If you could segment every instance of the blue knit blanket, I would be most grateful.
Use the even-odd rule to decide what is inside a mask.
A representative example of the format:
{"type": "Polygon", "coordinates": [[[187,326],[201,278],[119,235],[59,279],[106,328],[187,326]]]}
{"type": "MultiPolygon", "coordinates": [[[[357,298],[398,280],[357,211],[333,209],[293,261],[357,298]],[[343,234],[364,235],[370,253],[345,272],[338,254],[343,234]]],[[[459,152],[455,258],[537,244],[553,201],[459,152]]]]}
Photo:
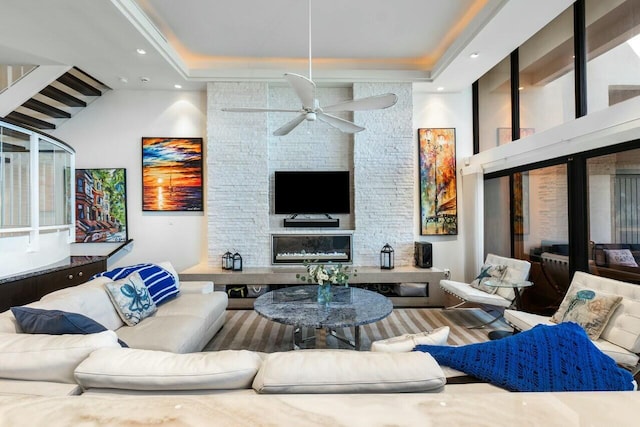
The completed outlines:
{"type": "Polygon", "coordinates": [[[461,346],[444,346],[418,345],[414,350],[430,353],[440,364],[448,366],[500,387],[513,391],[545,392],[550,391],[614,391],[633,390],[632,376],[630,372],[618,367],[613,359],[601,352],[591,341],[583,329],[576,323],[566,322],[554,326],[539,325],[531,329],[500,340],[461,346]]]}

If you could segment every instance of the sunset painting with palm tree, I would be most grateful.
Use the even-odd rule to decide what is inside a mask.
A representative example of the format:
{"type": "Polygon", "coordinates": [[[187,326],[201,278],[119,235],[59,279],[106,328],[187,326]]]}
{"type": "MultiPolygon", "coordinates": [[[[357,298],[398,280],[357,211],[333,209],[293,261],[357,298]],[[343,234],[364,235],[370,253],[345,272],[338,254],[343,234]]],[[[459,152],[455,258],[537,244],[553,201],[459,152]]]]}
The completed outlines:
{"type": "Polygon", "coordinates": [[[143,207],[143,211],[203,211],[202,168],[202,138],[154,138],[144,137],[142,143],[143,207]]]}

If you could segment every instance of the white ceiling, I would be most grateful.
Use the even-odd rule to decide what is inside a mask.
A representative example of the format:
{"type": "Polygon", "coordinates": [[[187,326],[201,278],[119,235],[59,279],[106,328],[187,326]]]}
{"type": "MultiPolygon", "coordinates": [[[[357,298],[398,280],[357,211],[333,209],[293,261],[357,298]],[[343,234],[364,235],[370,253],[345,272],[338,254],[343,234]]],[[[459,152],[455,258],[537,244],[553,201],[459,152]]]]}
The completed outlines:
{"type": "MultiPolygon", "coordinates": [[[[75,65],[115,89],[132,88],[172,89],[177,82],[185,89],[203,89],[205,81],[224,80],[257,80],[280,81],[284,71],[309,75],[309,19],[308,0],[45,0],[0,0],[3,23],[0,27],[0,63],[58,64],[75,65]],[[146,49],[147,55],[136,54],[137,48],[146,49]],[[140,82],[142,77],[150,79],[147,83],[140,82]]],[[[363,81],[411,81],[428,91],[440,86],[447,92],[464,89],[571,4],[570,0],[311,0],[312,77],[318,84],[363,81]],[[474,51],[481,55],[474,60],[468,56],[474,51]]]]}

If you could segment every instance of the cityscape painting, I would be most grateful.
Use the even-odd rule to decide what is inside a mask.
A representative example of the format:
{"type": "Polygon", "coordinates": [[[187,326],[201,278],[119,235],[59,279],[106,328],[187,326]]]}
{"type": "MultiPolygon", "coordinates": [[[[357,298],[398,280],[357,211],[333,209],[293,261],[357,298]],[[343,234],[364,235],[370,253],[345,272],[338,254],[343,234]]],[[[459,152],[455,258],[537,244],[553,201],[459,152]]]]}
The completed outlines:
{"type": "Polygon", "coordinates": [[[202,138],[167,138],[145,137],[142,140],[142,173],[143,187],[142,192],[143,200],[142,211],[203,211],[203,198],[202,175],[203,167],[202,138]]]}
{"type": "Polygon", "coordinates": [[[418,129],[419,151],[420,206],[420,235],[454,235],[458,234],[457,223],[457,202],[455,128],[422,128],[418,129]]]}
{"type": "Polygon", "coordinates": [[[76,181],[75,197],[76,207],[76,243],[119,242],[124,242],[128,239],[126,197],[126,172],[124,168],[114,168],[110,169],[76,169],[75,173],[76,181]]]}

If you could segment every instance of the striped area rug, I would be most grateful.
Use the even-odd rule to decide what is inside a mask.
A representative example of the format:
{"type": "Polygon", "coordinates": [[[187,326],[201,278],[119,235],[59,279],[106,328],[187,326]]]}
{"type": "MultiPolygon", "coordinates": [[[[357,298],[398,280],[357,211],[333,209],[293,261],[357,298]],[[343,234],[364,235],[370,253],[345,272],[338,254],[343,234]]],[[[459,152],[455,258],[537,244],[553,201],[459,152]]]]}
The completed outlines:
{"type": "MultiPolygon", "coordinates": [[[[502,321],[498,321],[487,327],[480,329],[468,329],[467,326],[475,325],[492,320],[494,315],[477,308],[467,308],[447,310],[441,309],[414,308],[410,309],[394,309],[391,315],[384,319],[375,323],[361,326],[361,344],[363,350],[369,350],[372,341],[393,337],[406,333],[414,333],[431,330],[443,326],[449,326],[450,330],[448,345],[458,345],[488,341],[488,331],[499,329],[510,330],[507,324],[502,321]]],[[[227,310],[226,324],[207,345],[203,351],[212,351],[228,349],[238,350],[243,349],[265,352],[287,351],[292,349],[292,340],[293,326],[273,322],[260,316],[252,310],[227,310]]],[[[327,336],[326,348],[347,348],[347,346],[331,336],[327,336]]],[[[343,328],[336,332],[353,341],[353,328],[343,328]]],[[[313,334],[313,329],[306,333],[313,334]]]]}

